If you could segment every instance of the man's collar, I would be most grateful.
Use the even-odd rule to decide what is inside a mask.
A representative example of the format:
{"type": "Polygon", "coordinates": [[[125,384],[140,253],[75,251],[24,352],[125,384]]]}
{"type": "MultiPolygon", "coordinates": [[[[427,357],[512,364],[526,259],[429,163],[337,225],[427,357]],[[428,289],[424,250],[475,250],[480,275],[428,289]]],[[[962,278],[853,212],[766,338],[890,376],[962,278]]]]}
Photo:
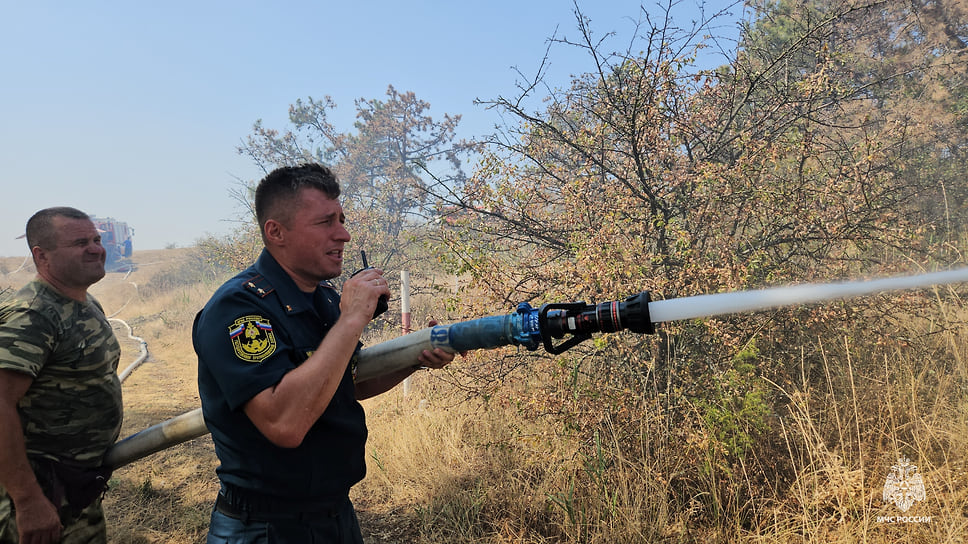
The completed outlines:
{"type": "Polygon", "coordinates": [[[304,311],[312,309],[309,301],[313,299],[298,288],[295,282],[267,249],[263,249],[255,264],[255,269],[266,281],[269,286],[276,291],[283,307],[288,314],[304,311]]]}

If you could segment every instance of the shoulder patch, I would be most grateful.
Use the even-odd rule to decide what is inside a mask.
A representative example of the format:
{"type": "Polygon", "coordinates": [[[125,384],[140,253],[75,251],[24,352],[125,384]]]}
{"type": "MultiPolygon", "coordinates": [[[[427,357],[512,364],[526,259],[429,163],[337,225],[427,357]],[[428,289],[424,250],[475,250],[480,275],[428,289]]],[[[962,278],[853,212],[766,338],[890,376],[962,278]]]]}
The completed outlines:
{"type": "Polygon", "coordinates": [[[261,298],[263,298],[275,290],[264,276],[258,275],[244,282],[244,287],[261,298]]]}
{"type": "Polygon", "coordinates": [[[269,320],[259,315],[249,315],[237,319],[229,328],[229,334],[235,354],[239,359],[249,362],[261,362],[274,353],[276,346],[276,340],[269,320]]]}

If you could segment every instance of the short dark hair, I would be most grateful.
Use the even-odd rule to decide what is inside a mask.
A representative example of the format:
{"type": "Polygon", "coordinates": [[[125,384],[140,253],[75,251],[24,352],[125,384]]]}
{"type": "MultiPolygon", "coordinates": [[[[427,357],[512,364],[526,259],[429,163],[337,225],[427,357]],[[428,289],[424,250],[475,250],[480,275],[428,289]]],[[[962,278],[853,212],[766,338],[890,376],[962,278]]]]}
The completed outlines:
{"type": "Polygon", "coordinates": [[[36,212],[28,221],[26,225],[26,239],[29,248],[38,247],[47,250],[55,248],[57,243],[57,236],[53,226],[53,217],[64,217],[70,219],[90,219],[89,215],[75,208],[69,207],[51,207],[36,212]]]}
{"type": "Polygon", "coordinates": [[[255,206],[256,216],[263,238],[265,222],[270,218],[288,226],[295,208],[294,204],[301,190],[307,188],[319,190],[335,201],[340,195],[340,188],[337,176],[330,168],[314,163],[309,163],[296,166],[286,166],[275,169],[259,182],[255,192],[255,206]]]}

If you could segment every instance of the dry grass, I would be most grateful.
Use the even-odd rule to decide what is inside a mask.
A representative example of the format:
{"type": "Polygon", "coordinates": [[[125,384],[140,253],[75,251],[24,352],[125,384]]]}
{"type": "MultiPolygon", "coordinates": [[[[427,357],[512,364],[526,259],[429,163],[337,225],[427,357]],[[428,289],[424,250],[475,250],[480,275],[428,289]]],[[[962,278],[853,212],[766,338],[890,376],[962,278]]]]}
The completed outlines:
{"type": "MultiPolygon", "coordinates": [[[[821,381],[805,369],[801,380],[771,386],[789,400],[772,427],[778,449],[767,452],[795,469],[789,482],[753,482],[752,465],[728,474],[706,471],[703,459],[688,455],[709,438],[696,433],[668,436],[654,433],[662,414],[640,413],[639,429],[616,428],[608,414],[601,414],[593,438],[544,418],[527,417],[515,402],[464,398],[438,373],[418,373],[412,394],[405,399],[399,389],[365,403],[371,435],[367,447],[368,477],[352,491],[369,544],[470,542],[474,543],[757,542],[964,542],[968,531],[968,330],[952,323],[965,321],[964,310],[939,301],[936,320],[910,320],[907,335],[932,338],[931,356],[905,349],[873,350],[849,337],[826,339],[821,381]],[[902,515],[931,519],[930,523],[887,523],[877,518],[903,514],[880,497],[889,469],[902,454],[921,468],[927,497],[902,515]],[[709,508],[735,500],[730,494],[753,497],[739,511],[753,514],[743,518],[709,508]],[[704,492],[702,486],[683,487],[684,481],[708,482],[704,492]]],[[[128,322],[147,343],[151,357],[125,381],[125,436],[198,406],[190,328],[192,318],[218,284],[214,276],[183,282],[172,279],[193,266],[187,249],[135,253],[139,268],[130,274],[111,274],[92,289],[107,311],[128,322]]],[[[203,543],[211,505],[217,490],[216,461],[209,437],[203,437],[153,455],[117,471],[105,503],[112,543],[203,543]]],[[[16,272],[23,259],[0,259],[0,287],[19,285],[33,276],[29,265],[16,272]]],[[[533,387],[545,379],[533,372],[507,388],[533,387]]],[[[138,356],[138,343],[125,340],[122,367],[138,356]]],[[[495,352],[485,352],[455,364],[486,364],[495,352]]],[[[754,452],[746,463],[766,463],[754,452]]],[[[421,308],[414,315],[440,312],[421,308]]]]}
{"type": "MultiPolygon", "coordinates": [[[[127,322],[135,335],[147,343],[149,357],[124,381],[125,421],[121,436],[127,436],[199,406],[196,381],[196,360],[191,344],[191,324],[195,313],[203,306],[214,289],[214,284],[190,283],[160,290],[152,287],[152,282],[179,272],[189,258],[189,249],[135,253],[137,269],[129,274],[111,274],[92,288],[92,292],[102,303],[108,315],[127,322]]],[[[218,489],[218,482],[214,472],[217,464],[210,438],[206,436],[155,454],[116,471],[105,505],[109,517],[111,542],[124,543],[171,543],[204,542],[211,506],[218,489]]],[[[123,344],[122,369],[138,358],[141,351],[137,342],[129,341],[123,344]]],[[[121,337],[128,336],[125,328],[115,328],[121,337]]]]}

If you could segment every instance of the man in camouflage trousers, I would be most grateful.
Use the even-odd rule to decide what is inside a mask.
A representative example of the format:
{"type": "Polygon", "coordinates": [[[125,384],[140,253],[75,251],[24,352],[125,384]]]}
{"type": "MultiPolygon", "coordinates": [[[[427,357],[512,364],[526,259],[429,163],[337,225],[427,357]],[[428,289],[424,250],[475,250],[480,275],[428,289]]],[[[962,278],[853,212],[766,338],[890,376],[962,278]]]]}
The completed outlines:
{"type": "Polygon", "coordinates": [[[116,372],[121,349],[100,304],[86,290],[104,276],[105,251],[93,222],[84,212],[71,208],[50,208],[38,212],[27,222],[26,235],[38,276],[0,305],[0,543],[106,543],[106,532],[101,502],[109,472],[101,467],[103,456],[119,435],[122,418],[121,386],[116,372]]]}

